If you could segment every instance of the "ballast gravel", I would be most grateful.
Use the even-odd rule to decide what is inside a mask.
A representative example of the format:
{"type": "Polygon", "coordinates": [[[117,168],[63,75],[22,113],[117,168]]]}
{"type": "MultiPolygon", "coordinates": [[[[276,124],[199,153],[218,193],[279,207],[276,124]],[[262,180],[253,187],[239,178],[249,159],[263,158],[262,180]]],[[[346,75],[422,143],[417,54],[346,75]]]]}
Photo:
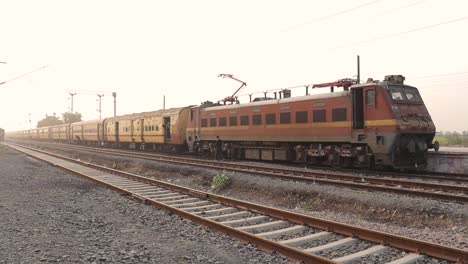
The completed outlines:
{"type": "Polygon", "coordinates": [[[264,252],[259,250],[252,245],[244,244],[227,236],[213,232],[197,224],[122,196],[115,192],[73,175],[68,174],[44,163],[34,160],[0,145],[0,263],[160,263],[291,263],[283,256],[264,252]]]}

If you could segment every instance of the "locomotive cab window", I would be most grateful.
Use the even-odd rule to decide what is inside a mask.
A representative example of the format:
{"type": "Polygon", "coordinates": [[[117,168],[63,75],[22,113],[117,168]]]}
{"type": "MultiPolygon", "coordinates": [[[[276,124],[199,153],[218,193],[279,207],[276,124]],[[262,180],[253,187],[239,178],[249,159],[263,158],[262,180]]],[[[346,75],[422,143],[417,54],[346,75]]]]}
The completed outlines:
{"type": "Polygon", "coordinates": [[[407,86],[390,86],[390,92],[393,100],[401,102],[403,102],[422,103],[422,101],[416,88],[411,87],[407,86]]]}
{"type": "Polygon", "coordinates": [[[421,102],[421,98],[420,98],[416,89],[405,89],[405,94],[408,101],[415,102],[421,102]]]}
{"type": "Polygon", "coordinates": [[[402,91],[396,90],[392,90],[392,93],[391,91],[392,98],[393,100],[402,101],[404,100],[402,91]]]}
{"type": "Polygon", "coordinates": [[[367,90],[366,93],[366,105],[370,106],[374,106],[375,104],[375,90],[367,90]]]}

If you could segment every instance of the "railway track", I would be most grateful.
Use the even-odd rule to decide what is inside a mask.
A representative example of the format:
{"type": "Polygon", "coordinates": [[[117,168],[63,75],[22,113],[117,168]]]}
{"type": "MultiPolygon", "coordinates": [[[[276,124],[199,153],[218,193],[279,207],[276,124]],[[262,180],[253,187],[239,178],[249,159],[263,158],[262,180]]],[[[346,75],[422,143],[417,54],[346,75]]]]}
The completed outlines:
{"type": "Polygon", "coordinates": [[[249,165],[244,163],[222,162],[202,159],[198,159],[149,153],[111,149],[83,147],[66,145],[59,145],[71,150],[88,151],[95,153],[145,159],[155,161],[161,161],[207,168],[253,174],[283,179],[347,187],[359,189],[388,192],[410,195],[455,202],[468,203],[468,187],[461,182],[461,184],[452,184],[436,183],[405,179],[397,179],[389,177],[380,177],[360,176],[341,173],[327,173],[291,168],[273,168],[265,166],[253,165],[249,165]]]}
{"type": "MultiPolygon", "coordinates": [[[[464,184],[468,184],[468,175],[457,174],[449,173],[437,173],[433,172],[429,174],[426,172],[416,172],[418,171],[410,172],[384,171],[380,170],[373,171],[371,170],[362,169],[355,170],[357,169],[337,168],[333,168],[329,170],[332,171],[347,173],[357,173],[369,176],[374,175],[382,176],[382,177],[410,179],[414,180],[414,179],[438,181],[443,182],[451,182],[464,184]]],[[[324,169],[324,167],[318,167],[317,165],[316,169],[324,169]]]]}
{"type": "MultiPolygon", "coordinates": [[[[452,182],[458,184],[468,184],[468,175],[455,173],[419,172],[417,171],[409,172],[386,171],[380,170],[352,169],[331,167],[321,166],[313,166],[308,169],[310,169],[327,172],[334,173],[361,174],[361,175],[374,177],[379,176],[400,179],[398,178],[409,179],[414,180],[414,179],[438,181],[443,182],[452,182]]],[[[12,141],[17,143],[19,142],[31,144],[50,144],[63,146],[67,147],[74,146],[78,147],[78,145],[72,145],[60,143],[46,143],[35,141],[12,141]]],[[[150,154],[157,157],[164,156],[169,156],[152,152],[136,150],[126,151],[122,149],[118,149],[118,151],[122,151],[128,153],[143,153],[150,154]]],[[[297,164],[292,166],[292,168],[301,168],[297,164]]],[[[104,148],[89,147],[87,148],[100,149],[104,148]]],[[[463,153],[464,156],[468,155],[468,153],[463,153]]],[[[435,156],[437,154],[431,153],[435,156]]],[[[191,158],[196,159],[192,156],[191,158]]]]}
{"type": "Polygon", "coordinates": [[[77,160],[40,150],[10,145],[10,147],[35,158],[42,160],[65,170],[84,177],[147,203],[174,213],[246,242],[252,243],[263,249],[280,253],[294,260],[302,261],[306,263],[349,263],[359,261],[363,263],[390,263],[394,264],[413,263],[417,261],[428,263],[436,259],[468,264],[468,251],[362,228],[321,219],[216,195],[104,167],[77,160]]]}

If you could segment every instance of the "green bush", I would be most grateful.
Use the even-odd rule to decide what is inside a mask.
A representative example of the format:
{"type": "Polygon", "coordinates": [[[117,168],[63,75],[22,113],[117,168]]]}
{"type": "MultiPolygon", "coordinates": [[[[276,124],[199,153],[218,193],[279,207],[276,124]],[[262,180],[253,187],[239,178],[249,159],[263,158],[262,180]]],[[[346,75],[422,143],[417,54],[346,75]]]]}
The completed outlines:
{"type": "Polygon", "coordinates": [[[214,191],[219,191],[224,189],[228,187],[231,183],[231,179],[227,176],[224,174],[224,170],[222,173],[219,173],[213,177],[211,186],[214,191]]]}

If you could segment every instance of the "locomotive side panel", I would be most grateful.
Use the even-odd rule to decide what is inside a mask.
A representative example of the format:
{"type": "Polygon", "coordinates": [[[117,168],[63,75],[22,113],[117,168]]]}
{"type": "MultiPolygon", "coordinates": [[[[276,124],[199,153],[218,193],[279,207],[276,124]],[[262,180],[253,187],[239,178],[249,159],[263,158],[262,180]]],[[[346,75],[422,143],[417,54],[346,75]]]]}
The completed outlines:
{"type": "Polygon", "coordinates": [[[323,141],[339,142],[343,141],[350,142],[351,124],[350,120],[351,116],[350,105],[348,93],[342,93],[341,96],[330,98],[312,99],[297,101],[289,101],[285,100],[272,103],[240,107],[224,108],[217,110],[215,106],[213,109],[208,108],[201,112],[199,135],[199,140],[215,140],[218,135],[224,140],[240,141],[289,142],[314,141],[316,140],[323,141]],[[337,116],[336,110],[341,110],[341,116],[337,116]]]}

